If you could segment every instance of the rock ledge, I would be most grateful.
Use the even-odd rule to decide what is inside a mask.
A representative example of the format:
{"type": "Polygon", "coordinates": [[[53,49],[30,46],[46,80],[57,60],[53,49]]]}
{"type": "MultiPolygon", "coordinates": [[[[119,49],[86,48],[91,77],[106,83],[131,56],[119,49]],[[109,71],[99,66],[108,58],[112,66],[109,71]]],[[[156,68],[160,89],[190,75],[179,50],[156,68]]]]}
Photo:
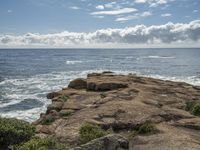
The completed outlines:
{"type": "Polygon", "coordinates": [[[97,73],[89,74],[86,79],[79,78],[70,82],[68,88],[64,88],[61,91],[49,93],[46,98],[52,99],[52,103],[48,108],[46,113],[41,115],[40,119],[35,122],[37,129],[37,135],[41,137],[55,137],[61,142],[67,144],[69,149],[95,149],[94,145],[98,145],[99,149],[106,150],[130,149],[145,150],[200,150],[200,116],[194,116],[190,111],[186,111],[187,102],[191,102],[200,103],[200,87],[181,82],[165,81],[153,78],[141,77],[134,75],[116,75],[111,72],[105,72],[103,73],[97,73]],[[81,127],[84,123],[89,123],[100,127],[108,133],[108,135],[91,141],[83,145],[80,144],[79,139],[80,138],[79,131],[81,127]],[[152,123],[158,132],[149,132],[150,126],[143,126],[148,122],[152,123]]]}

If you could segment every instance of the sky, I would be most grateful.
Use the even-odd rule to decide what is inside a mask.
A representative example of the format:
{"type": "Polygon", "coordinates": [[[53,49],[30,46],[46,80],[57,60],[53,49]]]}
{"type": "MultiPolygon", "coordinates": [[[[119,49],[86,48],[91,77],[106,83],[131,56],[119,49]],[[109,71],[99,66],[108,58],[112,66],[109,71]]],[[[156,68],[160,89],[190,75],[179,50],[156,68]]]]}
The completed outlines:
{"type": "Polygon", "coordinates": [[[200,0],[0,0],[0,48],[19,47],[54,47],[58,48],[79,47],[145,47],[200,47],[200,0]]]}

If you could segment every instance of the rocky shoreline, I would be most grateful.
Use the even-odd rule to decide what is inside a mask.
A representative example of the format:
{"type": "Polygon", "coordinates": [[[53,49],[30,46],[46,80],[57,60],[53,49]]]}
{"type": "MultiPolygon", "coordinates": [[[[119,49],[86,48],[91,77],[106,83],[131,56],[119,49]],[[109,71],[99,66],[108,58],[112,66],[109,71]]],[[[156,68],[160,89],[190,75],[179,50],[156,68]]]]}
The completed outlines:
{"type": "Polygon", "coordinates": [[[61,91],[49,93],[46,97],[52,100],[52,104],[48,106],[46,113],[41,115],[40,119],[33,123],[36,127],[36,136],[43,138],[55,138],[61,143],[65,144],[68,149],[78,149],[92,150],[96,149],[103,150],[121,150],[119,149],[141,150],[196,150],[200,149],[200,87],[181,82],[166,81],[152,78],[142,77],[134,75],[116,75],[111,72],[106,72],[102,73],[95,73],[89,74],[85,80],[81,78],[71,81],[68,87],[62,89],[61,91]],[[87,135],[89,136],[82,135],[82,133],[87,135]]]}

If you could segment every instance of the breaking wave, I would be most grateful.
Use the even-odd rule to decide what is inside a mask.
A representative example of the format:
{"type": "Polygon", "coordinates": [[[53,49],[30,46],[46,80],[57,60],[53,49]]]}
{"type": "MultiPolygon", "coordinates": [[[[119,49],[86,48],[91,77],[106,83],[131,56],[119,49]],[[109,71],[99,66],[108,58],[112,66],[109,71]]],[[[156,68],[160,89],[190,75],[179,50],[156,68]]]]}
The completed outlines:
{"type": "Polygon", "coordinates": [[[82,63],[82,61],[68,61],[70,60],[66,61],[67,66],[68,65],[72,65],[80,63],[82,63]]]}

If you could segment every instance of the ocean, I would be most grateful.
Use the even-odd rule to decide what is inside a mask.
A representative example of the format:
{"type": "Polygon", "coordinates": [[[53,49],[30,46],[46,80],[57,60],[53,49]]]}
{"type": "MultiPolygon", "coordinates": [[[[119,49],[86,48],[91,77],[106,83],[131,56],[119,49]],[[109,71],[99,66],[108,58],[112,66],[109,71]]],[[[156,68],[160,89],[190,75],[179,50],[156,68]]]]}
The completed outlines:
{"type": "Polygon", "coordinates": [[[59,90],[67,86],[70,80],[80,77],[86,77],[87,73],[107,71],[113,71],[119,74],[127,74],[132,73],[144,76],[148,76],[165,80],[182,81],[195,85],[200,85],[200,48],[192,49],[187,48],[183,49],[0,49],[0,116],[5,117],[14,117],[31,122],[39,118],[40,113],[46,112],[46,107],[52,102],[46,98],[46,94],[50,92],[59,90]]]}

